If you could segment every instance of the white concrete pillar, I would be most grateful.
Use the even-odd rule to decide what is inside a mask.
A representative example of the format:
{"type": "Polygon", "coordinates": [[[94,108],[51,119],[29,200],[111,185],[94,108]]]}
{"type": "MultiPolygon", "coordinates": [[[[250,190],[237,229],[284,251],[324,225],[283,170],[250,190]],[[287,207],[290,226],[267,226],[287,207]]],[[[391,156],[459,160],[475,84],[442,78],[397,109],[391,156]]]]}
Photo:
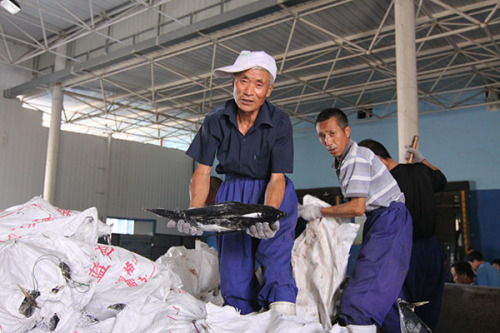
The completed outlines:
{"type": "Polygon", "coordinates": [[[396,61],[398,124],[398,141],[399,163],[405,163],[405,145],[410,145],[414,135],[419,135],[418,116],[418,100],[416,64],[415,25],[414,0],[395,0],[395,26],[396,48],[396,61]]]}
{"type": "MultiPolygon", "coordinates": [[[[44,184],[44,189],[43,198],[53,205],[55,205],[56,186],[59,148],[61,125],[61,115],[63,107],[63,90],[61,82],[53,85],[52,90],[51,120],[50,124],[47,151],[44,184]]],[[[66,59],[64,56],[66,53],[66,46],[59,46],[57,49],[57,54],[55,62],[54,71],[55,72],[65,68],[66,59]]]]}
{"type": "Polygon", "coordinates": [[[109,205],[110,193],[110,183],[111,161],[112,143],[113,139],[112,137],[112,133],[108,133],[107,141],[107,145],[106,164],[104,178],[104,201],[102,209],[100,212],[99,217],[100,220],[105,223],[108,215],[109,205]]]}

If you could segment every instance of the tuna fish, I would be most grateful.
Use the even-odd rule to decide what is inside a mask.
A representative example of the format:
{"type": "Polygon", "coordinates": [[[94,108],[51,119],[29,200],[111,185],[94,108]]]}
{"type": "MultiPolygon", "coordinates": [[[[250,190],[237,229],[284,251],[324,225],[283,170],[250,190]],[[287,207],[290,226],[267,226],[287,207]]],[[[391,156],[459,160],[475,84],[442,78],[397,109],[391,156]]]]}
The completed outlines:
{"type": "Polygon", "coordinates": [[[244,230],[258,222],[267,222],[272,223],[287,215],[282,211],[270,206],[259,204],[248,204],[237,202],[226,202],[213,205],[209,205],[202,208],[196,208],[179,211],[180,210],[173,210],[144,208],[144,210],[165,218],[176,221],[182,220],[203,231],[222,232],[226,232],[244,230]]]}
{"type": "Polygon", "coordinates": [[[400,325],[402,333],[432,333],[429,327],[422,321],[418,315],[414,313],[414,307],[421,305],[428,303],[428,302],[409,303],[401,299],[398,299],[398,304],[400,319],[400,325]]]}

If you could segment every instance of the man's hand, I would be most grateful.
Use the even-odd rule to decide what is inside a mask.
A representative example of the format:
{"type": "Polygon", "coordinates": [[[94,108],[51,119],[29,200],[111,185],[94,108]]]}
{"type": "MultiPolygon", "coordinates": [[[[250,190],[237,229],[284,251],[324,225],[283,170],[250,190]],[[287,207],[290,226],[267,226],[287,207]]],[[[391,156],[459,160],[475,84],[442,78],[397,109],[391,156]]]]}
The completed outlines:
{"type": "Polygon", "coordinates": [[[263,239],[268,239],[274,237],[276,233],[279,229],[279,221],[275,221],[274,223],[270,224],[267,222],[262,222],[264,223],[259,222],[246,229],[246,233],[253,237],[263,239]]]}
{"type": "Polygon", "coordinates": [[[426,159],[425,158],[420,152],[418,149],[410,147],[411,146],[407,145],[404,147],[407,149],[406,156],[407,161],[411,153],[413,154],[413,163],[419,163],[426,159]]]}
{"type": "Polygon", "coordinates": [[[307,221],[311,221],[323,217],[321,213],[321,207],[316,205],[300,205],[299,203],[298,210],[298,216],[302,218],[307,221]]]}
{"type": "Polygon", "coordinates": [[[180,232],[188,234],[194,236],[201,236],[203,233],[203,231],[195,227],[181,219],[177,222],[171,220],[167,223],[167,227],[170,228],[175,228],[180,232]]]}

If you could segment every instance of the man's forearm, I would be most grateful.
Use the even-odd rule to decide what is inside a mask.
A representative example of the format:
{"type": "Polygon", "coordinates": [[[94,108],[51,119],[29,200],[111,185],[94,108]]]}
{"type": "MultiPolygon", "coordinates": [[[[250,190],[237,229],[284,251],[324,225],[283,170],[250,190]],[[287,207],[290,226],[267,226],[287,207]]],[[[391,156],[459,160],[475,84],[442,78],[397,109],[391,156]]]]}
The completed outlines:
{"type": "Polygon", "coordinates": [[[279,209],[283,200],[285,191],[286,183],[284,176],[284,174],[272,174],[269,182],[267,186],[265,196],[265,200],[264,204],[270,206],[274,207],[277,209],[279,209]]]}
{"type": "Polygon", "coordinates": [[[191,178],[190,189],[190,203],[189,208],[195,208],[204,207],[208,196],[210,185],[210,175],[211,167],[199,164],[197,168],[193,174],[191,178]]]}
{"type": "Polygon", "coordinates": [[[333,206],[321,208],[321,212],[324,217],[333,217],[346,218],[360,216],[365,213],[366,205],[366,198],[356,197],[358,198],[351,198],[348,202],[333,206]]]}

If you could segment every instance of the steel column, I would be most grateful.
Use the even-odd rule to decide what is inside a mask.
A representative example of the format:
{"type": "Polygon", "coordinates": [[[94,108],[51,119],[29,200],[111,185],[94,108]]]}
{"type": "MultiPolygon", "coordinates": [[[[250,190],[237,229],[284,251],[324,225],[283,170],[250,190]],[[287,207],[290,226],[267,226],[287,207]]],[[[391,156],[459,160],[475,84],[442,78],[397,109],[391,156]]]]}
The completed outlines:
{"type": "MultiPolygon", "coordinates": [[[[61,83],[54,83],[52,90],[51,118],[48,141],[45,173],[43,198],[53,205],[55,205],[56,186],[59,148],[61,125],[61,115],[63,107],[63,89],[61,83]]],[[[64,69],[66,60],[64,56],[66,53],[66,45],[57,48],[57,54],[55,61],[54,72],[64,69]]]]}
{"type": "Polygon", "coordinates": [[[396,68],[398,120],[398,140],[399,162],[404,162],[405,152],[406,150],[404,146],[410,144],[413,136],[419,134],[418,119],[418,93],[417,88],[415,30],[414,4],[414,0],[395,0],[395,26],[396,48],[396,68]]]}

